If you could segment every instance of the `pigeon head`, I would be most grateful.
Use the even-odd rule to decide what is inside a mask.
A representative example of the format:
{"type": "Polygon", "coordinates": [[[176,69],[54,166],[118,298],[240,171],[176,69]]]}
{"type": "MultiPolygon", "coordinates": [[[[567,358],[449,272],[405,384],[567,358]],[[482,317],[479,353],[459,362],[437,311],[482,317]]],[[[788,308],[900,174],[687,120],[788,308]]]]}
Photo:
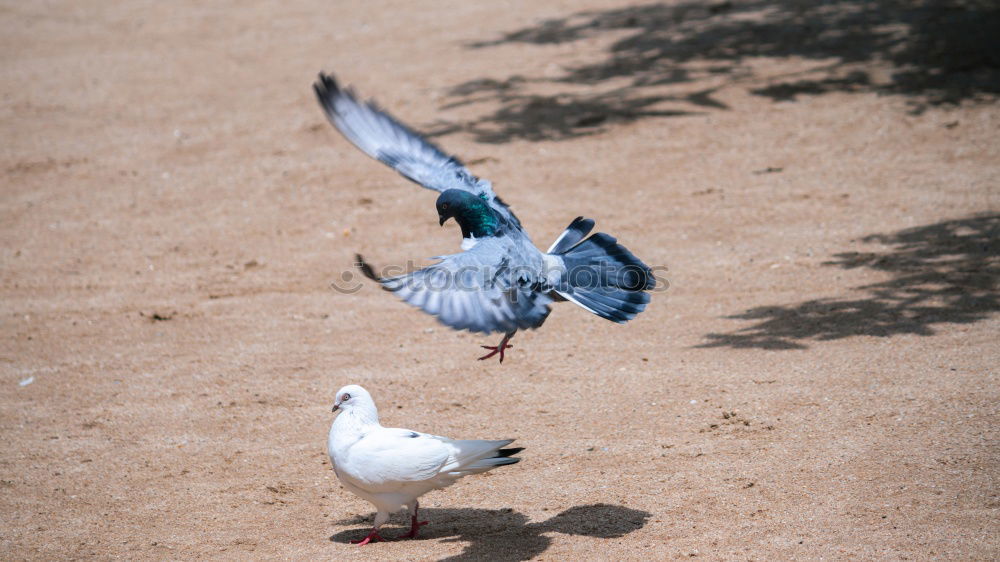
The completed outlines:
{"type": "Polygon", "coordinates": [[[461,227],[463,238],[475,237],[480,238],[494,235],[498,224],[496,215],[485,200],[469,192],[456,189],[450,189],[441,193],[436,203],[440,224],[443,225],[449,218],[454,218],[461,227]]]}
{"type": "Polygon", "coordinates": [[[349,385],[342,387],[336,394],[335,404],[331,410],[335,412],[339,410],[350,411],[357,407],[366,408],[369,406],[374,410],[374,403],[369,393],[362,387],[358,385],[349,385]]]}

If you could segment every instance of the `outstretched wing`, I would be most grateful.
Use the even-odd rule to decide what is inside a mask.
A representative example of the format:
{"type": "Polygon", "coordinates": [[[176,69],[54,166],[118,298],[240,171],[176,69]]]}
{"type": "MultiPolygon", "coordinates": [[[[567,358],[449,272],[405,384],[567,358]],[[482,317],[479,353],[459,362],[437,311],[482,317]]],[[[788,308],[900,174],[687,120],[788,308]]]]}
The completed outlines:
{"type": "Polygon", "coordinates": [[[509,250],[502,238],[481,239],[470,251],[441,257],[440,263],[401,276],[380,278],[357,256],[363,272],[382,284],[384,288],[395,293],[406,302],[436,316],[442,323],[455,329],[486,333],[511,331],[541,326],[548,314],[553,299],[539,289],[542,283],[536,271],[521,266],[519,261],[510,258],[509,250]]]}
{"type": "Polygon", "coordinates": [[[342,89],[333,76],[321,73],[314,85],[315,93],[329,120],[344,136],[365,153],[391,167],[407,178],[427,188],[441,192],[450,189],[458,189],[472,193],[488,201],[494,209],[517,222],[507,205],[495,195],[489,181],[476,177],[455,157],[447,154],[381,109],[373,101],[359,102],[350,88],[342,89]]]}

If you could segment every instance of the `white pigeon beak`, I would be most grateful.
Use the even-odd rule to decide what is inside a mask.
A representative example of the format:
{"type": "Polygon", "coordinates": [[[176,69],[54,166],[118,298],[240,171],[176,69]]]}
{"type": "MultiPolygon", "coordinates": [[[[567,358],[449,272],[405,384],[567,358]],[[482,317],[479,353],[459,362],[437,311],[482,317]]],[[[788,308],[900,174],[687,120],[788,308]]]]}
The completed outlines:
{"type": "Polygon", "coordinates": [[[335,403],[331,411],[334,412],[338,411],[340,407],[339,403],[335,403]]]}

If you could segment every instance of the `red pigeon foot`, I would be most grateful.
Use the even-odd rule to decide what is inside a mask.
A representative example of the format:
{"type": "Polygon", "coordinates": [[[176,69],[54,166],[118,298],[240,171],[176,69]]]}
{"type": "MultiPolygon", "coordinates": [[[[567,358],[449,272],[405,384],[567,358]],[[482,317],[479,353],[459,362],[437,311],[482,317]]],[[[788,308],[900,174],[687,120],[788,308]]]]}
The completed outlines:
{"type": "Polygon", "coordinates": [[[418,522],[416,516],[412,516],[411,530],[406,534],[401,536],[400,538],[406,538],[413,539],[418,536],[419,528],[424,525],[428,525],[429,521],[418,522]]]}
{"type": "Polygon", "coordinates": [[[491,350],[491,352],[477,359],[481,361],[492,357],[495,355],[499,354],[499,362],[502,364],[504,357],[505,350],[514,347],[508,343],[513,334],[506,334],[498,346],[481,346],[482,348],[491,350]]]}
{"type": "Polygon", "coordinates": [[[374,542],[385,541],[385,539],[380,536],[377,529],[373,529],[365,538],[361,540],[351,541],[351,544],[356,544],[361,546],[374,542]]]}

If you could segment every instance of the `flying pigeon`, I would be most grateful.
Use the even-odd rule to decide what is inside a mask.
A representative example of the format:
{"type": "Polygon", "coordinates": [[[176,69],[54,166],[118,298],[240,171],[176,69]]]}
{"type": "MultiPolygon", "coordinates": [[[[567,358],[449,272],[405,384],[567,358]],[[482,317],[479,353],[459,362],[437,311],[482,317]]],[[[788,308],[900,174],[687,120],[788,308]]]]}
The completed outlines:
{"type": "Polygon", "coordinates": [[[369,393],[360,385],[347,385],[337,392],[333,410],[342,412],[333,420],[328,439],[328,451],[336,475],[348,490],[375,505],[377,510],[372,530],[367,537],[353,543],[362,545],[383,539],[379,534],[380,527],[388,521],[391,513],[407,505],[411,518],[411,529],[403,538],[416,538],[420,526],[429,522],[418,522],[418,498],[430,491],[445,488],[464,476],[485,472],[497,467],[517,463],[520,459],[512,456],[524,448],[503,448],[514,440],[455,440],[405,429],[385,428],[380,424],[376,407],[369,393]]]}
{"type": "Polygon", "coordinates": [[[453,217],[462,230],[461,253],[439,256],[439,263],[404,275],[382,278],[358,255],[358,264],[366,275],[413,306],[419,307],[454,329],[485,333],[504,332],[504,336],[498,346],[481,346],[492,351],[478,359],[483,360],[498,354],[501,364],[510,340],[517,330],[538,328],[547,319],[552,301],[568,300],[599,316],[618,323],[625,323],[645,309],[656,282],[650,268],[605,232],[588,237],[595,222],[578,216],[544,253],[534,246],[509,206],[495,194],[489,181],[475,176],[455,157],[447,154],[378,107],[374,101],[360,102],[350,88],[342,89],[333,76],[321,73],[313,87],[320,103],[332,125],[363,152],[389,166],[409,180],[440,193],[436,205],[440,225],[453,217]]]}

